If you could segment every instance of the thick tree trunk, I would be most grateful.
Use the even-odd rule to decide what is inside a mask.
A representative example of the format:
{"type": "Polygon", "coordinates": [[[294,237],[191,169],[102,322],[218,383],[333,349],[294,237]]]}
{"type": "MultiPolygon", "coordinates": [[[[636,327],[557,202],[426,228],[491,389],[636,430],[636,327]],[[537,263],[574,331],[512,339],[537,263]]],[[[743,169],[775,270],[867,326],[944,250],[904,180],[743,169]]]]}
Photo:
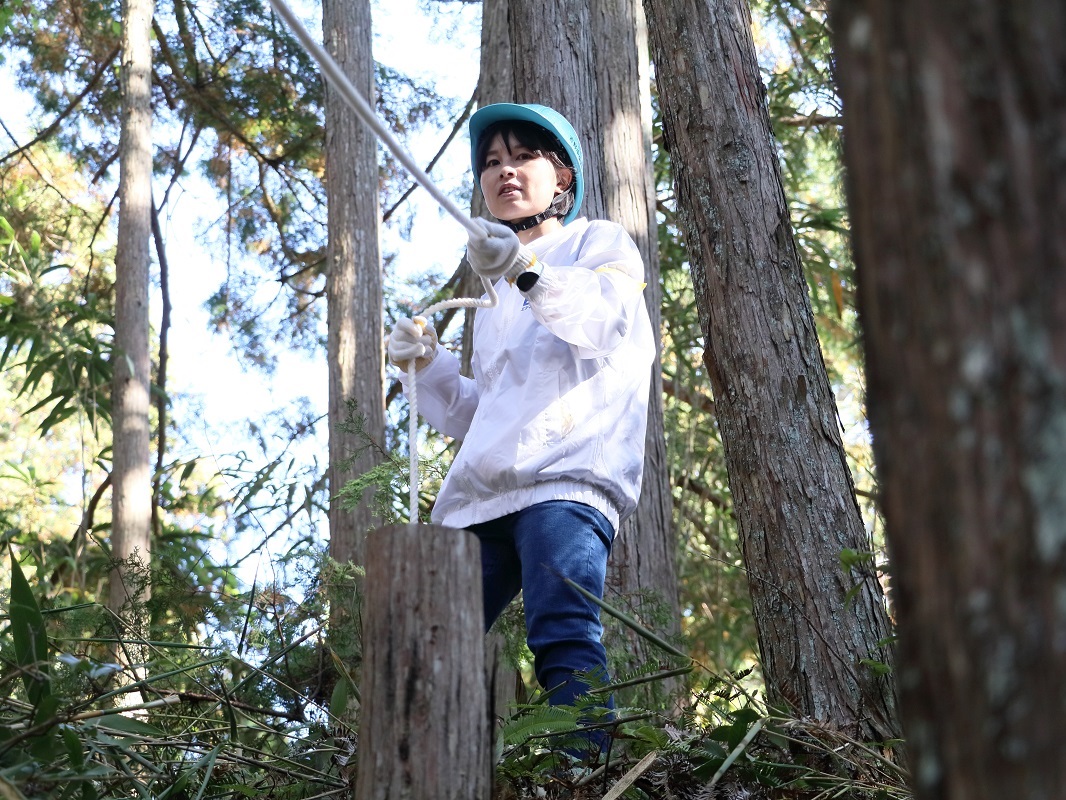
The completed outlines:
{"type": "Polygon", "coordinates": [[[113,443],[111,556],[119,563],[111,573],[109,608],[118,614],[128,603],[141,604],[151,596],[147,573],[151,560],[151,500],[149,397],[150,370],[148,301],[150,256],[152,151],[151,140],[151,25],[153,6],[152,0],[126,0],[123,4],[123,37],[121,79],[123,101],[120,140],[119,224],[116,251],[116,296],[112,399],[113,443]]]}
{"type": "MultiPolygon", "coordinates": [[[[508,0],[482,0],[482,17],[480,71],[478,85],[478,105],[483,106],[499,102],[513,102],[513,87],[508,28],[508,0]]],[[[516,665],[509,662],[505,655],[506,644],[504,636],[494,630],[486,639],[486,679],[490,692],[491,713],[496,717],[507,717],[510,708],[516,701],[516,687],[521,677],[516,665]]],[[[476,308],[465,310],[462,344],[462,373],[472,377],[473,331],[476,308]]],[[[467,264],[459,296],[476,297],[484,291],[482,282],[467,264]]],[[[472,176],[471,217],[491,218],[485,200],[479,186],[472,176]]]]}
{"type": "MultiPolygon", "coordinates": [[[[639,0],[591,0],[596,66],[598,125],[602,150],[602,186],[607,217],[623,225],[633,236],[641,252],[646,268],[645,296],[654,331],[660,331],[662,302],[651,146],[652,124],[647,28],[643,8],[639,0]]],[[[655,629],[670,638],[680,637],[680,611],[677,581],[676,548],[663,416],[662,371],[658,357],[652,368],[644,473],[640,501],[634,515],[622,525],[613,551],[608,582],[608,599],[616,598],[655,629]]],[[[671,658],[628,629],[619,625],[628,659],[617,667],[632,671],[671,658]]],[[[682,687],[679,679],[642,686],[640,702],[653,703],[655,698],[674,694],[682,687]]]]}
{"type": "MultiPolygon", "coordinates": [[[[477,90],[477,103],[479,107],[502,102],[514,102],[514,97],[508,25],[508,0],[483,0],[479,80],[477,90]]],[[[473,331],[476,308],[469,308],[464,311],[461,366],[462,374],[472,378],[473,331]]],[[[471,172],[471,217],[491,219],[477,178],[471,172]]],[[[464,262],[464,275],[458,296],[477,297],[484,292],[482,282],[464,262]]]]}
{"type": "Polygon", "coordinates": [[[484,658],[483,616],[480,571],[480,548],[476,537],[470,532],[436,526],[414,524],[374,530],[367,543],[365,637],[366,647],[359,740],[359,770],[355,796],[363,800],[488,800],[491,792],[491,741],[485,687],[480,679],[484,658]]]}
{"type": "Polygon", "coordinates": [[[903,0],[836,2],[833,19],[844,107],[845,147],[868,366],[870,417],[883,494],[901,636],[900,671],[908,743],[918,798],[1054,798],[1066,796],[1066,523],[1066,165],[1066,7],[1058,0],[949,0],[936,4],[903,0]]]}
{"type": "MultiPolygon", "coordinates": [[[[533,0],[509,0],[508,16],[515,103],[540,103],[553,107],[565,116],[574,127],[582,144],[585,158],[585,196],[580,215],[594,219],[607,219],[606,197],[602,189],[602,155],[600,145],[599,107],[597,102],[596,53],[592,23],[591,0],[552,0],[548,2],[533,0]]],[[[624,42],[611,43],[624,48],[624,42]]]]}
{"type": "MultiPolygon", "coordinates": [[[[333,88],[326,86],[326,185],[328,209],[327,286],[328,312],[329,424],[329,488],[333,497],[351,479],[364,473],[381,461],[377,446],[384,444],[383,302],[378,233],[378,170],[375,137],[343,103],[333,88]],[[340,430],[354,400],[357,414],[365,416],[365,431],[377,444],[372,446],[364,437],[340,430]],[[342,463],[354,457],[354,461],[346,468],[342,463]]],[[[358,90],[373,104],[374,86],[370,0],[324,0],[323,27],[326,47],[358,90]]],[[[365,501],[352,510],[343,510],[338,502],[330,502],[330,556],[340,562],[362,563],[363,542],[374,521],[370,504],[365,501]]]]}
{"type": "MultiPolygon", "coordinates": [[[[586,193],[582,214],[593,219],[609,219],[624,225],[639,246],[646,266],[646,299],[654,326],[659,327],[661,295],[654,211],[654,187],[651,169],[651,117],[647,62],[647,41],[642,10],[635,0],[559,0],[549,3],[510,0],[510,26],[516,96],[519,102],[542,102],[556,108],[572,122],[584,146],[586,193]]],[[[653,368],[643,487],[638,510],[616,537],[608,578],[608,600],[621,605],[634,604],[636,613],[654,614],[643,601],[654,598],[657,627],[670,637],[680,633],[680,620],[673,531],[663,428],[661,371],[657,361],[653,368]]],[[[642,639],[626,631],[627,670],[662,659],[662,654],[642,639]]]]}
{"type": "Polygon", "coordinates": [[[835,404],[818,343],[807,287],[792,233],[756,59],[747,5],[739,0],[646,0],[665,127],[675,170],[679,216],[685,229],[706,348],[705,362],[711,379],[749,582],[769,699],[794,714],[830,722],[864,738],[880,740],[899,736],[893,683],[865,665],[868,660],[891,664],[891,655],[882,643],[891,633],[880,585],[870,569],[850,570],[841,565],[842,552],[870,550],[845,458],[835,404]]]}

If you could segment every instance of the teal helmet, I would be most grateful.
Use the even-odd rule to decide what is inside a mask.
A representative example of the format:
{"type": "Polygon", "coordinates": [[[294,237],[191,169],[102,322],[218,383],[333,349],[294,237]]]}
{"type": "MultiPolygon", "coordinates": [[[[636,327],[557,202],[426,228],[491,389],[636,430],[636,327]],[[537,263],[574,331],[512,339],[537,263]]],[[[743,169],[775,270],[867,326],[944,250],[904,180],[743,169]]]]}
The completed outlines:
{"type": "Polygon", "coordinates": [[[583,153],[575,130],[565,117],[550,107],[537,104],[498,103],[482,107],[470,119],[469,128],[471,151],[471,164],[475,179],[478,174],[477,155],[477,146],[483,132],[490,126],[498,122],[517,121],[533,123],[545,129],[559,141],[567,156],[574,173],[573,205],[562,220],[564,225],[577,218],[584,194],[583,153]]]}

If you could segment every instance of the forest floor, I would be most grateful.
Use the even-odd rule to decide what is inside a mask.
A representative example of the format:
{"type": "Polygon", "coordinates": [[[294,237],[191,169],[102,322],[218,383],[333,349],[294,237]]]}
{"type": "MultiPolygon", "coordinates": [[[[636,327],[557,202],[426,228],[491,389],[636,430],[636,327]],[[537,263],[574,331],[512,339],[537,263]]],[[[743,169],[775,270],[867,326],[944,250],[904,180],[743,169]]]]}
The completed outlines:
{"type": "Polygon", "coordinates": [[[492,800],[719,800],[827,800],[832,797],[853,800],[912,800],[905,770],[894,762],[890,751],[860,743],[823,725],[789,721],[787,726],[761,730],[732,744],[722,728],[698,733],[673,731],[674,740],[665,748],[648,752],[641,758],[626,756],[594,766],[580,764],[567,768],[553,767],[549,757],[540,769],[518,774],[501,763],[492,800]]]}

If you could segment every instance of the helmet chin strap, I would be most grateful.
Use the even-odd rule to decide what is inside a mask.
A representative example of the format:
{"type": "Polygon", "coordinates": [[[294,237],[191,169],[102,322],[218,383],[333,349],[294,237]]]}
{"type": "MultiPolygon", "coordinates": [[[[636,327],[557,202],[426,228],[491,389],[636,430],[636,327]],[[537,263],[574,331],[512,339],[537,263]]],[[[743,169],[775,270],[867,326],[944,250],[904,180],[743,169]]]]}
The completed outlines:
{"type": "Polygon", "coordinates": [[[501,220],[499,221],[516,233],[530,229],[540,224],[546,220],[564,215],[561,205],[564,200],[571,192],[571,188],[569,187],[554,198],[548,208],[536,215],[515,220],[501,220]]]}
{"type": "Polygon", "coordinates": [[[551,218],[560,216],[561,212],[556,206],[551,206],[543,212],[534,216],[516,220],[501,220],[499,221],[516,233],[530,229],[551,218]]]}

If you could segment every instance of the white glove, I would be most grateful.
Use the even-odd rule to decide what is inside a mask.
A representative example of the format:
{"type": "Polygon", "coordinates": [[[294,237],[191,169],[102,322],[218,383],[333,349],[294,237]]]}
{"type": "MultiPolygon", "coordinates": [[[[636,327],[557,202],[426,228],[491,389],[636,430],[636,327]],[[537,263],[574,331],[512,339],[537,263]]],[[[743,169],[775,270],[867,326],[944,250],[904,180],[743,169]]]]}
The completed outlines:
{"type": "Polygon", "coordinates": [[[397,321],[387,340],[387,348],[390,361],[396,366],[406,370],[408,362],[414,359],[417,370],[421,370],[436,357],[438,338],[434,328],[424,317],[418,316],[412,319],[404,317],[397,321]]]}
{"type": "Polygon", "coordinates": [[[491,282],[497,281],[502,276],[512,281],[537,259],[529,249],[522,246],[514,232],[505,225],[478,218],[473,220],[486,234],[484,238],[477,238],[472,235],[468,238],[467,258],[474,272],[491,282]]]}

